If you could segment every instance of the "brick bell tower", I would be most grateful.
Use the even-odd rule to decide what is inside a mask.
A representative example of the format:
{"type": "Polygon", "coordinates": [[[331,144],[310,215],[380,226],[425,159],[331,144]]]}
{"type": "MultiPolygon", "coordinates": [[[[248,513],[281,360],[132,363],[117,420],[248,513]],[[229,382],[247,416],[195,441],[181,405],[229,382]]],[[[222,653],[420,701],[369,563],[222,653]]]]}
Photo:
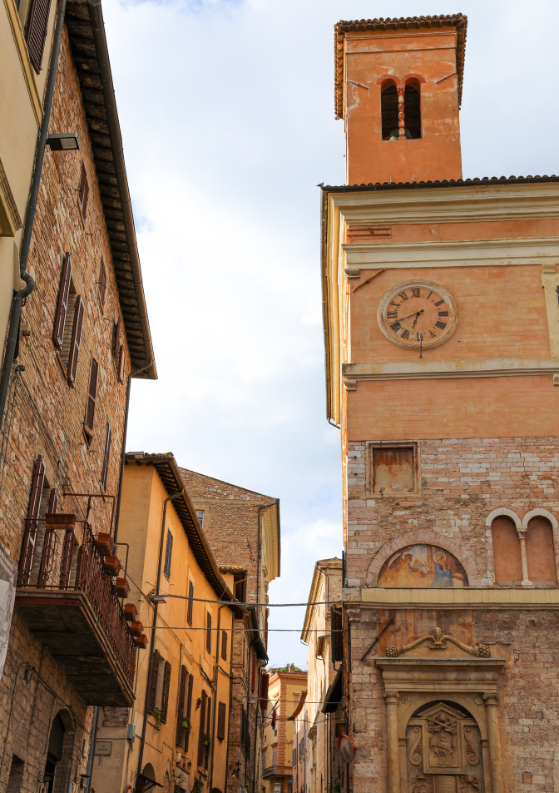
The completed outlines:
{"type": "Polygon", "coordinates": [[[531,789],[557,790],[555,709],[559,709],[559,674],[554,663],[559,625],[559,273],[559,179],[555,177],[509,177],[462,180],[458,113],[463,81],[467,18],[459,15],[341,22],[335,26],[336,112],[346,126],[347,185],[322,187],[322,276],[328,421],[340,427],[344,494],[344,684],[347,731],[356,753],[340,782],[343,793],[501,793],[531,789]]]}

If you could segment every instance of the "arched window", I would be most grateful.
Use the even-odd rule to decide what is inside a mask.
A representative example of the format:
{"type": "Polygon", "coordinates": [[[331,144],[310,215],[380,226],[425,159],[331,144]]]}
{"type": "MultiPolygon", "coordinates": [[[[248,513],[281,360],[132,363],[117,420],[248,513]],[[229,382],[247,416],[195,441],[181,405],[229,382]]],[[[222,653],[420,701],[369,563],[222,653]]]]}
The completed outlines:
{"type": "Polygon", "coordinates": [[[383,140],[398,139],[398,99],[396,86],[393,81],[388,80],[381,86],[381,105],[382,127],[382,136],[383,140]]]}
{"type": "Polygon", "coordinates": [[[513,522],[505,517],[497,517],[491,525],[495,574],[495,583],[506,585],[513,585],[520,584],[523,579],[520,543],[518,532],[513,522]]]}
{"type": "Polygon", "coordinates": [[[535,584],[557,586],[557,579],[555,565],[555,557],[552,528],[549,522],[544,517],[536,517],[529,520],[526,539],[526,551],[528,567],[528,576],[530,581],[535,584]]]}
{"type": "Polygon", "coordinates": [[[404,114],[406,133],[406,137],[413,139],[422,138],[421,130],[420,83],[417,79],[412,79],[405,85],[404,104],[404,114]]]}

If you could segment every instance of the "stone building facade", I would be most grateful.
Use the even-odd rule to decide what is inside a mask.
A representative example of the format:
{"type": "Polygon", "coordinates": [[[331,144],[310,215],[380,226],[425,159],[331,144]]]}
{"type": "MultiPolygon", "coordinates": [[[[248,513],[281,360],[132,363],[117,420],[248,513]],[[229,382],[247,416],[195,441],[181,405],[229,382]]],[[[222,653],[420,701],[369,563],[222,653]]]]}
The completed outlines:
{"type": "Polygon", "coordinates": [[[461,179],[458,111],[462,94],[467,19],[459,15],[337,23],[336,30],[336,109],[346,128],[348,185],[322,187],[322,259],[328,419],[340,426],[344,489],[344,700],[347,734],[355,752],[345,767],[342,790],[400,793],[453,793],[558,790],[557,736],[559,677],[551,660],[557,645],[559,534],[557,410],[559,406],[558,177],[461,179]]]}
{"type": "Polygon", "coordinates": [[[131,223],[122,219],[122,207],[129,198],[125,170],[115,177],[119,148],[109,110],[105,99],[111,90],[110,73],[99,66],[107,47],[102,24],[94,35],[87,2],[67,3],[51,120],[52,132],[76,132],[80,147],[78,151],[46,151],[29,261],[36,284],[22,311],[17,354],[11,376],[0,444],[0,507],[2,564],[10,575],[10,585],[1,597],[15,602],[0,690],[0,790],[66,792],[86,779],[93,706],[132,704],[137,642],[127,626],[122,606],[128,586],[118,563],[101,548],[100,534],[106,534],[109,549],[115,531],[129,377],[144,364],[144,376],[156,377],[139,264],[128,251],[136,245],[131,223]]]}
{"type": "Polygon", "coordinates": [[[232,696],[227,767],[227,793],[255,792],[261,790],[262,711],[258,703],[264,664],[267,660],[267,610],[264,605],[268,599],[268,586],[280,573],[280,539],[279,500],[185,469],[181,469],[184,482],[196,509],[205,534],[222,573],[234,575],[237,600],[248,604],[249,612],[245,619],[235,619],[232,646],[232,696]]]}
{"type": "Polygon", "coordinates": [[[262,793],[293,793],[297,788],[297,775],[296,726],[292,715],[297,704],[302,698],[304,702],[307,685],[307,674],[291,664],[283,668],[269,668],[267,715],[264,722],[263,739],[261,755],[262,775],[262,793]]]}

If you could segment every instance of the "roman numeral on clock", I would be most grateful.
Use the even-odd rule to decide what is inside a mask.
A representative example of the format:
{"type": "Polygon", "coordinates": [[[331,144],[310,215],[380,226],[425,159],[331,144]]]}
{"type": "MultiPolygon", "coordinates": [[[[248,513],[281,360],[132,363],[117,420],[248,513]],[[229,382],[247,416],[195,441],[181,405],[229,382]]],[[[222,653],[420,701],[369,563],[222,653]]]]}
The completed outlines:
{"type": "Polygon", "coordinates": [[[390,301],[389,305],[392,305],[396,307],[399,307],[401,304],[396,303],[393,299],[392,301],[390,301]]]}
{"type": "Polygon", "coordinates": [[[441,321],[437,321],[434,326],[442,329],[444,329],[446,326],[448,324],[441,321]]]}
{"type": "Polygon", "coordinates": [[[404,339],[408,339],[410,335],[410,332],[406,329],[404,329],[404,330],[401,337],[404,339]]]}
{"type": "Polygon", "coordinates": [[[390,319],[397,319],[397,315],[398,315],[397,311],[392,311],[387,313],[387,317],[390,319]]]}
{"type": "Polygon", "coordinates": [[[434,304],[436,305],[434,306],[438,306],[437,307],[444,304],[444,299],[442,299],[434,304]]]}
{"type": "Polygon", "coordinates": [[[420,297],[420,288],[412,288],[412,296],[415,297],[420,297]]]}
{"type": "Polygon", "coordinates": [[[443,316],[447,317],[449,316],[449,312],[447,311],[439,311],[438,314],[439,317],[443,317],[443,316]]]}
{"type": "Polygon", "coordinates": [[[409,300],[409,298],[407,295],[405,291],[401,292],[398,296],[402,297],[402,300],[409,300]]]}
{"type": "Polygon", "coordinates": [[[395,322],[390,326],[393,331],[396,332],[401,329],[402,326],[401,326],[399,322],[395,322]]]}

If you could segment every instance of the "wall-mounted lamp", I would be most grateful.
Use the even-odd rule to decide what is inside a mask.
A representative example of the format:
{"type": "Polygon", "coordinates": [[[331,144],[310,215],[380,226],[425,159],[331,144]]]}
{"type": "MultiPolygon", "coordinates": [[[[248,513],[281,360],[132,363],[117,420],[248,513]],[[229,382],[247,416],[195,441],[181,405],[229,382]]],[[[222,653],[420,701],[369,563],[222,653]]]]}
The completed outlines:
{"type": "Polygon", "coordinates": [[[52,151],[60,151],[79,150],[79,145],[78,138],[76,133],[60,133],[58,134],[49,134],[47,138],[47,145],[50,147],[52,151]]]}
{"type": "Polygon", "coordinates": [[[153,604],[156,603],[160,604],[164,604],[167,602],[166,601],[163,595],[150,595],[152,596],[148,596],[148,600],[153,604]]]}

